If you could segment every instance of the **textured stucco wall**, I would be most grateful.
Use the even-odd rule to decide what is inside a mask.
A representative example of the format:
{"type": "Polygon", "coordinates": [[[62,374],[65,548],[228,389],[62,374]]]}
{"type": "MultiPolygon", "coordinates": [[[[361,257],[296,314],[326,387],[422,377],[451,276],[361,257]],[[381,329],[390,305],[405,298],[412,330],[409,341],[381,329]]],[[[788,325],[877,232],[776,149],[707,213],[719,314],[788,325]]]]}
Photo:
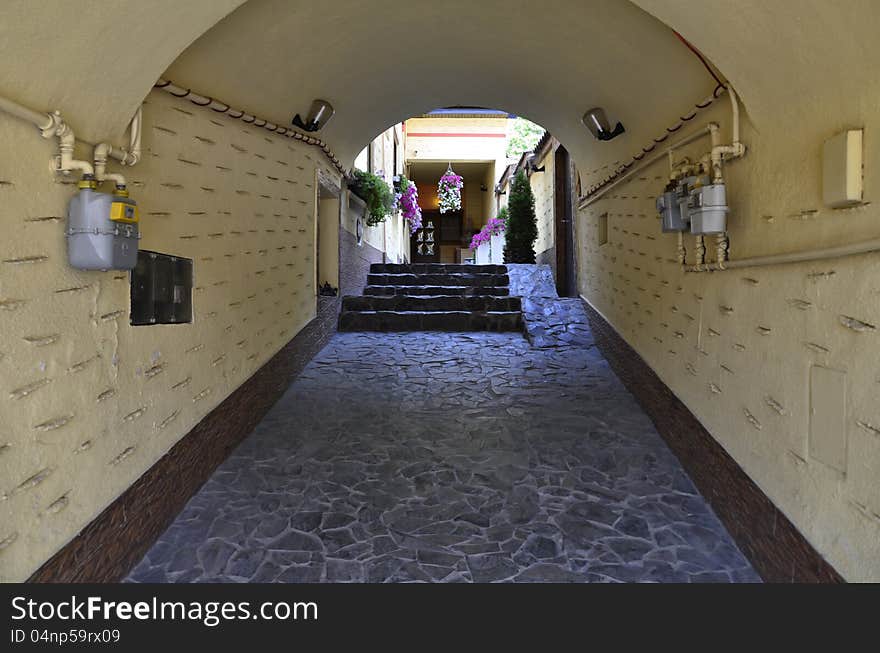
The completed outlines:
{"type": "Polygon", "coordinates": [[[534,172],[530,175],[529,180],[535,200],[535,213],[537,220],[538,235],[534,248],[539,263],[551,264],[555,275],[555,253],[552,262],[546,251],[553,248],[555,243],[555,211],[554,198],[555,160],[552,147],[541,160],[534,162],[536,167],[545,167],[544,172],[534,172]]]}
{"type": "Polygon", "coordinates": [[[66,205],[76,185],[56,181],[49,165],[55,144],[40,138],[30,126],[0,115],[2,150],[16,153],[0,161],[0,324],[0,581],[21,580],[64,544],[314,317],[315,168],[331,169],[318,150],[199,108],[156,91],[145,104],[144,159],[127,173],[133,198],[140,202],[143,247],[194,259],[194,322],[188,325],[129,327],[129,285],[127,272],[80,272],[67,267],[64,235],[66,205]]]}
{"type": "MultiPolygon", "coordinates": [[[[638,174],[578,214],[576,225],[580,292],[599,309],[745,470],[826,558],[849,580],[880,580],[880,409],[876,350],[880,336],[880,256],[876,255],[704,274],[683,274],[676,262],[676,236],[661,233],[653,204],[669,173],[664,161],[638,174]],[[846,400],[845,429],[825,434],[825,442],[843,453],[844,469],[830,467],[809,443],[810,415],[820,398],[810,395],[810,370],[818,366],[845,372],[846,400]],[[597,242],[599,220],[607,214],[609,243],[599,246],[597,242]]],[[[742,138],[749,148],[746,158],[727,165],[731,259],[813,248],[880,237],[877,203],[846,210],[827,210],[821,202],[821,143],[845,126],[864,126],[868,135],[878,126],[878,115],[854,105],[845,113],[827,117],[820,129],[792,123],[785,132],[757,132],[745,121],[742,138]]],[[[632,152],[611,142],[582,174],[586,188],[632,152]]],[[[880,181],[880,144],[866,137],[865,168],[866,202],[872,202],[880,181]]],[[[720,122],[727,140],[731,121],[726,97],[693,120],[680,134],[712,120],[720,122]]],[[[706,139],[679,152],[696,160],[708,146],[706,139]]],[[[671,110],[657,116],[657,132],[683,114],[671,110]]],[[[688,261],[693,261],[694,237],[687,235],[688,261]]],[[[709,257],[714,255],[713,240],[708,240],[709,257]]]]}

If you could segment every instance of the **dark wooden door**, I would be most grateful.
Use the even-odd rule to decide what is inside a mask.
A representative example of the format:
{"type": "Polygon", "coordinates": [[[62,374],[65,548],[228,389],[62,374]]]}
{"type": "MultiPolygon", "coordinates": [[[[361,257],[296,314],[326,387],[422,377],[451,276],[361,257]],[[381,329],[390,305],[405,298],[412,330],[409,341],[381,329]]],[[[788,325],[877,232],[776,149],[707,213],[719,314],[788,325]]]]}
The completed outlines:
{"type": "Polygon", "coordinates": [[[556,259],[556,280],[557,292],[560,297],[570,297],[576,292],[575,282],[573,250],[574,246],[572,217],[573,213],[571,164],[569,154],[564,147],[559,146],[555,152],[554,167],[555,237],[556,259]]]}

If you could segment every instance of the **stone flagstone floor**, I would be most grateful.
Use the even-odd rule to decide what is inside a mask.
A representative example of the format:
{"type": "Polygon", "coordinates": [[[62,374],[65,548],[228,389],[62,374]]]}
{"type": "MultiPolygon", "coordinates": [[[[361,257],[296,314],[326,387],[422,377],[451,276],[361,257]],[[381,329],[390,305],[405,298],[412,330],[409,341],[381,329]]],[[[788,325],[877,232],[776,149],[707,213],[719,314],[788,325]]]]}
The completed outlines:
{"type": "Polygon", "coordinates": [[[607,582],[628,581],[703,582],[760,581],[644,414],[594,346],[580,301],[536,295],[524,304],[530,341],[519,334],[339,333],[311,363],[251,435],[215,473],[127,578],[134,582],[491,582],[607,582]]]}

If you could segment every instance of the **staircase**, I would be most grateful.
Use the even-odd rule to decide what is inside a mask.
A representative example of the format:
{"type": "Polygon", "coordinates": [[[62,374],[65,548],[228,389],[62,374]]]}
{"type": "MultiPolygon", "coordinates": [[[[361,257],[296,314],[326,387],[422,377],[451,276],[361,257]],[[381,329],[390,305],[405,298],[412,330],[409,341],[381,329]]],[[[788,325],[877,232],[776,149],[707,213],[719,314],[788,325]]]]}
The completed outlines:
{"type": "Polygon", "coordinates": [[[520,297],[509,297],[507,268],[501,265],[405,264],[372,264],[363,296],[347,296],[343,298],[339,324],[339,331],[520,331],[523,327],[520,297]]]}

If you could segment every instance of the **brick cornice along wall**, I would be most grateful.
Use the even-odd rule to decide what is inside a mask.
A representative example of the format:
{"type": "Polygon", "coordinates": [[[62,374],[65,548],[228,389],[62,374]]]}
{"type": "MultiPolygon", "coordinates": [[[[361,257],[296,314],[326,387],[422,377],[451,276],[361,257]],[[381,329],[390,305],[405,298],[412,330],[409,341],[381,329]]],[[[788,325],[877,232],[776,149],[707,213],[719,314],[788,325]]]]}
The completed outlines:
{"type": "Polygon", "coordinates": [[[698,489],[710,504],[740,548],[766,582],[845,582],[839,573],[817,552],[792,523],[759,488],[638,354],[591,304],[584,299],[585,306],[597,345],[617,375],[649,416],[660,434],[680,461],[698,489]]]}
{"type": "Polygon", "coordinates": [[[254,428],[310,360],[323,348],[336,329],[339,298],[318,297],[318,315],[262,367],[202,420],[143,475],[73,539],[46,562],[29,578],[29,582],[115,582],[125,577],[213,472],[254,428]]]}

